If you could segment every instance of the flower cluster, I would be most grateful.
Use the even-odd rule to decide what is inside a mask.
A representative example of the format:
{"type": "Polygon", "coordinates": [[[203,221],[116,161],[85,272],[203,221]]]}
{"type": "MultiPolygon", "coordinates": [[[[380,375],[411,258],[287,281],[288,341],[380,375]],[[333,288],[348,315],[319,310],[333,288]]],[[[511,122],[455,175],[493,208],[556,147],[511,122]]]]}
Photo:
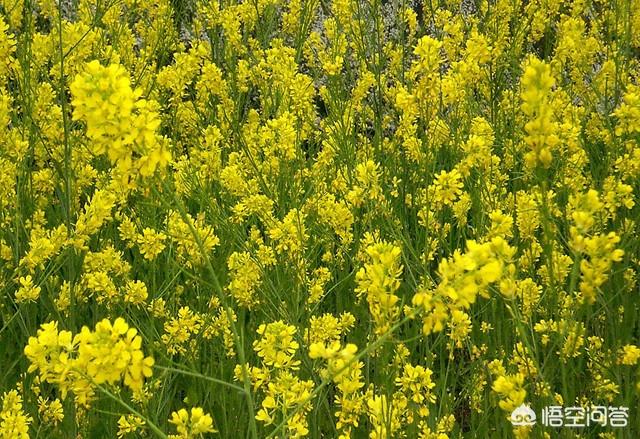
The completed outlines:
{"type": "Polygon", "coordinates": [[[174,424],[178,434],[168,436],[172,439],[193,439],[201,437],[203,434],[215,432],[212,417],[204,412],[202,408],[198,407],[193,407],[189,413],[185,408],[181,409],[176,412],[172,412],[169,422],[174,424]]]}
{"type": "Polygon", "coordinates": [[[400,262],[401,248],[383,241],[370,243],[365,249],[366,257],[365,265],[356,273],[357,286],[355,291],[359,296],[365,295],[372,318],[376,326],[376,334],[381,335],[388,331],[395,322],[400,312],[397,305],[399,298],[395,293],[400,288],[400,279],[402,272],[402,266],[400,262]]]}
{"type": "Polygon", "coordinates": [[[502,237],[496,237],[485,243],[478,243],[472,240],[467,242],[467,253],[462,253],[456,250],[451,258],[441,261],[438,270],[441,280],[435,289],[422,288],[413,296],[413,304],[423,315],[423,330],[425,334],[440,331],[444,328],[444,324],[450,319],[459,320],[465,316],[461,312],[470,307],[476,300],[478,295],[488,298],[488,288],[492,285],[497,285],[501,293],[507,297],[512,297],[515,292],[515,286],[512,278],[515,268],[512,261],[515,251],[502,237]]]}
{"type": "Polygon", "coordinates": [[[87,64],[84,73],[79,74],[71,84],[70,89],[73,96],[73,119],[85,121],[87,128],[88,146],[93,155],[102,155],[106,153],[112,163],[116,164],[125,177],[135,169],[145,176],[153,174],[157,167],[163,168],[169,163],[170,155],[156,131],[160,124],[156,103],[141,98],[142,90],[132,89],[127,71],[123,66],[116,64],[103,67],[97,59],[87,64]]]}
{"type": "Polygon", "coordinates": [[[536,57],[531,57],[527,62],[521,81],[523,90],[521,95],[523,113],[530,119],[525,125],[526,136],[523,141],[533,150],[525,155],[526,163],[532,167],[538,163],[545,167],[549,167],[552,160],[551,152],[560,141],[557,135],[553,119],[553,113],[552,108],[549,104],[551,89],[555,82],[552,76],[550,67],[536,57]]]}
{"type": "Polygon", "coordinates": [[[94,396],[97,387],[103,384],[117,384],[122,382],[134,392],[142,392],[145,378],[151,377],[154,361],[152,357],[145,357],[141,349],[142,339],[135,328],[130,328],[122,318],[118,318],[112,323],[107,319],[98,322],[93,331],[86,326],[82,328],[81,332],[73,336],[71,332],[58,329],[58,322],[54,321],[42,325],[36,337],[32,337],[23,351],[31,363],[29,372],[38,372],[41,381],[58,385],[64,399],[69,391],[73,392],[77,401],[87,406],[94,396]]]}
{"type": "Polygon", "coordinates": [[[0,438],[5,439],[29,439],[29,426],[33,419],[24,413],[23,408],[23,399],[16,390],[12,390],[3,394],[2,401],[2,409],[0,412],[0,438]]]}
{"type": "Polygon", "coordinates": [[[235,378],[241,380],[245,374],[249,374],[255,389],[262,389],[264,397],[261,403],[261,407],[254,418],[266,425],[278,424],[283,421],[286,425],[287,437],[298,438],[306,436],[309,432],[308,423],[306,417],[311,407],[311,393],[315,384],[310,380],[303,380],[294,374],[299,369],[300,361],[295,358],[300,345],[294,340],[297,331],[294,327],[281,321],[277,321],[267,324],[261,324],[257,331],[260,336],[254,343],[253,348],[263,364],[259,367],[252,367],[238,365],[235,369],[235,378]]]}
{"type": "MultiPolygon", "coordinates": [[[[551,437],[556,433],[509,423],[510,411],[521,406],[638,406],[640,395],[640,331],[638,281],[640,254],[640,0],[324,1],[286,0],[229,1],[185,0],[0,0],[0,421],[0,438],[34,436],[58,439],[73,437],[270,438],[301,437],[449,439],[551,437]]],[[[608,426],[579,433],[608,439],[619,433],[608,426]]],[[[628,434],[636,438],[638,426],[630,421],[628,434]]]]}

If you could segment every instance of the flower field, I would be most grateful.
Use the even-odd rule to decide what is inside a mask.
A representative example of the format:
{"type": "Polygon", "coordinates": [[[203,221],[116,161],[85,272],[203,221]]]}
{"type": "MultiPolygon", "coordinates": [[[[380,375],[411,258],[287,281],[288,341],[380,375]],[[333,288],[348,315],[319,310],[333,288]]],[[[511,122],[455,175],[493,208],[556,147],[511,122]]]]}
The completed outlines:
{"type": "Polygon", "coordinates": [[[489,438],[640,438],[640,205],[640,0],[216,0],[0,0],[0,439],[205,438],[415,438],[420,439],[489,438]]]}

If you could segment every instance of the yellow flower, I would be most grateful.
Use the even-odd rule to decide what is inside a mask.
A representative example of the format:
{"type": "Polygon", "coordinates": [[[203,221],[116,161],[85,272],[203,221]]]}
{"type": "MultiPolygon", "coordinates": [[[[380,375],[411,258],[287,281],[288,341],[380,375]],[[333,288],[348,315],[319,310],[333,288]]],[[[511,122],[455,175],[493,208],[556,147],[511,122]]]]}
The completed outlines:
{"type": "Polygon", "coordinates": [[[427,72],[436,71],[441,61],[440,56],[440,50],[442,46],[441,42],[429,36],[423,36],[418,41],[414,49],[414,54],[418,56],[418,60],[416,62],[420,70],[427,72]]]}
{"type": "Polygon", "coordinates": [[[86,244],[90,237],[98,231],[106,221],[111,220],[111,212],[116,202],[116,196],[112,193],[106,190],[97,190],[93,195],[88,203],[85,203],[84,210],[79,216],[76,222],[75,235],[73,243],[76,248],[83,250],[88,250],[86,244]]]}
{"type": "Polygon", "coordinates": [[[619,363],[626,365],[633,365],[637,364],[640,357],[640,350],[637,346],[628,344],[622,347],[621,352],[619,358],[619,363]]]}
{"type": "Polygon", "coordinates": [[[432,374],[431,370],[422,366],[413,366],[407,363],[404,368],[401,376],[396,377],[395,383],[412,402],[418,405],[418,412],[420,417],[426,417],[429,413],[428,404],[436,402],[436,396],[431,392],[435,385],[431,378],[432,374]]]}
{"type": "Polygon", "coordinates": [[[165,333],[161,336],[161,340],[170,354],[174,354],[179,353],[183,354],[187,352],[188,343],[192,336],[199,334],[203,323],[203,318],[199,313],[195,313],[187,306],[179,308],[177,318],[173,318],[164,324],[164,329],[165,333]]]}
{"type": "Polygon", "coordinates": [[[300,344],[293,339],[296,333],[295,327],[285,324],[282,320],[267,324],[261,324],[256,332],[262,337],[253,343],[254,350],[267,366],[271,366],[275,368],[282,368],[286,369],[291,368],[296,369],[300,362],[299,360],[294,360],[294,356],[300,344]]]}
{"type": "Polygon", "coordinates": [[[73,119],[85,121],[87,128],[86,133],[89,140],[88,145],[92,153],[96,155],[107,154],[112,164],[116,164],[125,177],[136,167],[143,176],[152,175],[156,168],[166,166],[171,158],[164,141],[157,133],[160,123],[158,103],[141,99],[142,91],[138,89],[132,89],[128,73],[122,65],[112,64],[105,67],[95,60],[86,64],[84,72],[77,75],[70,86],[73,108],[73,119]]]}
{"type": "Polygon", "coordinates": [[[31,275],[27,275],[26,277],[20,277],[19,279],[20,287],[15,295],[17,303],[29,302],[36,301],[39,297],[41,288],[33,284],[33,280],[31,275]]]}
{"type": "Polygon", "coordinates": [[[501,375],[497,377],[492,386],[493,391],[497,393],[501,398],[499,402],[499,407],[509,414],[516,408],[520,406],[524,401],[527,395],[526,390],[523,389],[524,377],[521,373],[513,375],[501,375]]]}
{"type": "Polygon", "coordinates": [[[463,184],[461,180],[462,176],[455,168],[449,172],[443,171],[438,175],[436,177],[434,183],[434,196],[435,202],[450,206],[456,201],[462,192],[463,184]]]}
{"type": "Polygon", "coordinates": [[[24,413],[22,403],[22,398],[15,389],[3,394],[2,401],[2,409],[0,412],[0,439],[29,439],[29,426],[33,419],[24,413]]]}
{"type": "MultiPolygon", "coordinates": [[[[5,18],[3,16],[0,20],[0,78],[4,80],[9,72],[13,62],[14,62],[14,55],[16,48],[16,40],[14,34],[9,32],[9,25],[5,22],[5,18]]],[[[18,13],[21,8],[15,7],[17,4],[13,7],[18,13]]]]}
{"type": "Polygon", "coordinates": [[[148,227],[144,229],[142,234],[137,236],[137,242],[140,248],[140,252],[146,259],[151,260],[155,259],[165,248],[164,241],[166,239],[166,235],[162,232],[158,232],[148,227]]]}
{"type": "Polygon", "coordinates": [[[384,241],[379,241],[367,246],[365,250],[367,261],[356,274],[357,287],[355,291],[358,296],[365,295],[376,327],[375,330],[377,335],[383,335],[395,322],[399,315],[399,308],[397,304],[399,298],[395,293],[400,288],[402,271],[401,256],[401,249],[384,241]]]}
{"type": "Polygon", "coordinates": [[[92,332],[86,325],[72,340],[72,333],[68,331],[58,331],[56,321],[43,324],[35,337],[31,337],[24,351],[31,364],[29,368],[30,372],[39,371],[41,380],[59,385],[64,399],[69,390],[73,391],[80,404],[87,405],[94,394],[93,384],[116,384],[123,379],[125,384],[136,393],[141,392],[144,380],[152,375],[153,357],[145,357],[141,349],[142,339],[134,328],[130,328],[121,317],[112,324],[107,318],[98,323],[92,332]]]}
{"type": "Polygon", "coordinates": [[[195,439],[205,433],[211,433],[216,431],[213,427],[213,420],[211,416],[205,413],[203,409],[199,407],[193,407],[191,410],[191,415],[185,408],[172,412],[169,422],[175,425],[178,434],[168,436],[173,439],[195,439]]]}
{"type": "Polygon", "coordinates": [[[73,366],[86,372],[96,384],[108,383],[113,384],[124,378],[124,383],[134,391],[141,391],[144,380],[152,375],[153,358],[145,357],[141,349],[142,339],[135,328],[130,328],[122,318],[118,318],[112,324],[107,318],[96,324],[95,331],[90,331],[88,327],[83,327],[81,331],[74,339],[74,343],[78,345],[78,356],[73,366]]]}
{"type": "Polygon", "coordinates": [[[128,75],[124,67],[116,64],[104,67],[95,59],[87,64],[85,72],[77,76],[70,86],[73,98],[72,102],[74,107],[73,116],[74,120],[84,120],[87,124],[87,135],[92,141],[90,146],[94,154],[100,155],[107,152],[112,162],[126,159],[130,156],[133,139],[130,134],[131,124],[135,103],[142,93],[139,89],[135,91],[130,87],[128,75]]]}
{"type": "Polygon", "coordinates": [[[532,167],[539,163],[545,168],[550,166],[552,158],[551,151],[560,141],[556,133],[557,127],[553,120],[552,108],[549,104],[551,93],[551,89],[555,83],[550,67],[544,62],[531,55],[527,61],[522,78],[522,112],[531,119],[524,126],[527,135],[524,140],[532,150],[525,157],[526,163],[532,167]]]}
{"type": "MultiPolygon", "coordinates": [[[[425,334],[442,330],[444,324],[456,310],[468,309],[476,300],[478,295],[487,297],[488,286],[497,282],[500,292],[507,297],[512,297],[515,292],[515,285],[512,278],[515,271],[515,267],[512,262],[515,251],[503,238],[498,236],[487,242],[479,243],[474,240],[467,240],[467,252],[463,254],[456,250],[451,258],[441,261],[438,270],[441,280],[434,291],[429,291],[424,288],[420,288],[413,298],[413,304],[422,312],[423,324],[423,330],[425,334]]],[[[457,335],[466,333],[470,323],[464,315],[456,313],[459,329],[465,329],[457,335]]]]}
{"type": "Polygon", "coordinates": [[[298,255],[305,247],[305,242],[308,236],[306,232],[305,223],[305,216],[296,209],[292,209],[283,220],[269,230],[269,237],[276,242],[276,251],[279,253],[286,253],[292,256],[298,255]]]}
{"type": "Polygon", "coordinates": [[[126,284],[125,289],[125,295],[124,300],[135,305],[139,305],[143,303],[147,299],[148,295],[147,288],[143,281],[135,280],[137,281],[130,281],[126,284]]]}
{"type": "Polygon", "coordinates": [[[261,268],[251,256],[250,252],[234,252],[229,257],[227,263],[230,273],[230,280],[225,289],[232,295],[239,305],[252,309],[261,302],[260,297],[255,293],[261,284],[261,268]]]}
{"type": "Polygon", "coordinates": [[[56,398],[51,401],[42,397],[38,397],[38,411],[42,417],[45,422],[50,423],[56,425],[61,422],[64,418],[64,413],[62,404],[60,400],[56,398]]]}
{"type": "Polygon", "coordinates": [[[118,430],[117,435],[118,439],[121,439],[129,434],[134,433],[141,429],[145,425],[145,421],[134,415],[123,416],[118,419],[118,430]]]}
{"type": "Polygon", "coordinates": [[[618,124],[615,129],[615,134],[618,136],[640,132],[640,86],[630,84],[623,98],[623,103],[612,113],[618,118],[618,124]]]}

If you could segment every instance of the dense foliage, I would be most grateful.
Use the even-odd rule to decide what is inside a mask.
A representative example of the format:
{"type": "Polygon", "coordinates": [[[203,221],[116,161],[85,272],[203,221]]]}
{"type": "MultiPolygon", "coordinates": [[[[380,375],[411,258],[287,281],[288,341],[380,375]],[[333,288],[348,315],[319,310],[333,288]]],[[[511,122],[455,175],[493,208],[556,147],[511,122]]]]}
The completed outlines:
{"type": "Polygon", "coordinates": [[[640,435],[639,209],[640,169],[640,0],[424,0],[415,4],[407,0],[219,0],[0,0],[0,438],[373,438],[631,438],[640,435]],[[628,406],[628,427],[595,424],[581,429],[511,425],[509,414],[524,403],[539,413],[544,406],[628,406]]]}

